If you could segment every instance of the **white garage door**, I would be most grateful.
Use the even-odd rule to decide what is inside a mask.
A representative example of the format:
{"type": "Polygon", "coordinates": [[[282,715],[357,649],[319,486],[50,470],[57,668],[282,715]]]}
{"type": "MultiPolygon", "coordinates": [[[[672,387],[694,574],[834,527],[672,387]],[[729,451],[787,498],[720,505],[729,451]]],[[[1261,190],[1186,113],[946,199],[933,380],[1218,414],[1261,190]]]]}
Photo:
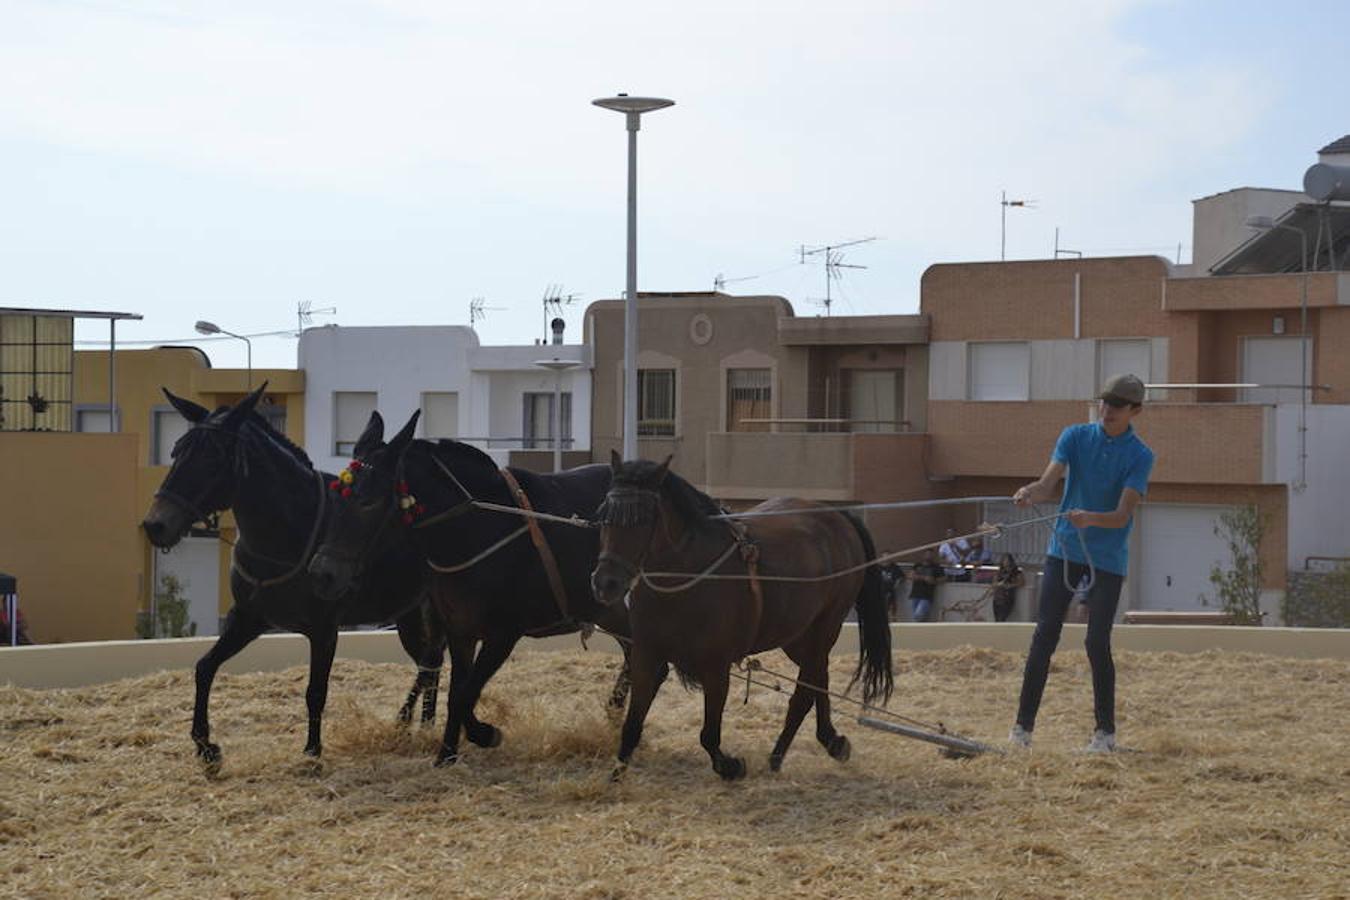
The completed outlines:
{"type": "Polygon", "coordinates": [[[189,601],[189,621],[196,623],[197,636],[216,635],[219,630],[219,545],[217,539],[187,537],[167,553],[155,552],[155,585],[158,592],[163,575],[170,574],[175,575],[183,586],[189,601]]]}
{"type": "Polygon", "coordinates": [[[1226,569],[1231,562],[1227,545],[1214,534],[1214,526],[1225,507],[1158,504],[1148,503],[1140,509],[1136,525],[1139,535],[1139,559],[1132,562],[1130,575],[1137,584],[1136,608],[1146,610],[1192,611],[1217,609],[1219,602],[1208,578],[1214,564],[1226,569]]]}

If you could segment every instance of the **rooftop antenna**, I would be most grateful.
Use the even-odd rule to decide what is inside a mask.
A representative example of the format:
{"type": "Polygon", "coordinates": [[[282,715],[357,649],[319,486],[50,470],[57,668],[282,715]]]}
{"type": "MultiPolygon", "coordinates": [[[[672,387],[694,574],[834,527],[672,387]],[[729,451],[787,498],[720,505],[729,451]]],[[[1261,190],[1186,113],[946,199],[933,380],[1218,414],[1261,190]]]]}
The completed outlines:
{"type": "Polygon", "coordinates": [[[1055,237],[1054,254],[1054,259],[1058,259],[1062,255],[1071,255],[1081,259],[1083,255],[1082,251],[1061,248],[1059,245],[1059,233],[1060,229],[1057,225],[1054,232],[1055,237]]]}
{"type": "Polygon", "coordinates": [[[850,241],[811,248],[801,245],[799,249],[801,264],[805,263],[807,257],[823,253],[825,261],[826,287],[826,295],[823,302],[826,312],[826,317],[830,315],[832,301],[831,282],[842,277],[841,269],[866,269],[867,266],[843,263],[843,253],[838,252],[842,248],[875,241],[878,237],[872,236],[850,241]]]}
{"type": "Polygon", "coordinates": [[[304,328],[312,324],[314,315],[334,315],[338,312],[336,307],[331,307],[316,309],[312,307],[312,301],[305,300],[297,303],[297,329],[296,336],[299,337],[304,328]]]}
{"type": "Polygon", "coordinates": [[[1001,194],[1001,239],[1000,260],[1006,260],[1006,212],[1009,207],[1026,208],[1035,208],[1036,200],[1008,200],[1004,189],[1001,194]]]}
{"type": "Polygon", "coordinates": [[[563,317],[563,308],[580,300],[581,294],[577,293],[562,294],[562,284],[550,284],[546,289],[542,299],[545,326],[544,335],[544,344],[548,343],[551,332],[551,320],[554,316],[563,317]]]}
{"type": "Polygon", "coordinates": [[[485,305],[485,298],[481,297],[471,298],[470,305],[470,325],[471,329],[475,327],[476,322],[486,318],[487,311],[499,311],[505,308],[500,307],[489,307],[485,305]]]}

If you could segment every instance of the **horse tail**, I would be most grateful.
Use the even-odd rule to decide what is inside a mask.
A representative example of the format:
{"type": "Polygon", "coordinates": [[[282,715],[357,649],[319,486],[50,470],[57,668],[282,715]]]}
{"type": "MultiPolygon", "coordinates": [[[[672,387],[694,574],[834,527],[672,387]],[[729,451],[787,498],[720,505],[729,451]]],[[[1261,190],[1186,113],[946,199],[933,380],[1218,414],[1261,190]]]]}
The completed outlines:
{"type": "MultiPolygon", "coordinates": [[[[888,600],[879,568],[871,564],[864,571],[864,581],[855,602],[859,626],[860,656],[858,666],[850,682],[850,688],[861,679],[863,687],[863,701],[869,705],[880,696],[883,705],[888,702],[893,691],[894,680],[888,600]]],[[[850,513],[844,513],[859,535],[866,559],[871,560],[877,557],[875,545],[868,529],[860,518],[850,513]]]]}

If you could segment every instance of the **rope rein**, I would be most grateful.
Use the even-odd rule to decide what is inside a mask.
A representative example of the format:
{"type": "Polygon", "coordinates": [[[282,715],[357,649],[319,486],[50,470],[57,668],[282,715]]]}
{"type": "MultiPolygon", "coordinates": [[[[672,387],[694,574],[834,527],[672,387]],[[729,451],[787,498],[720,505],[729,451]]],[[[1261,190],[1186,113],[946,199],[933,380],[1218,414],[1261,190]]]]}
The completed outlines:
{"type": "Polygon", "coordinates": [[[246,583],[253,587],[255,591],[289,581],[305,568],[316,548],[324,517],[326,495],[323,476],[316,471],[315,479],[318,490],[318,505],[314,523],[305,548],[300,557],[289,570],[282,575],[266,579],[260,579],[252,575],[242,565],[239,558],[240,541],[232,544],[231,563],[232,569],[246,583]]]}

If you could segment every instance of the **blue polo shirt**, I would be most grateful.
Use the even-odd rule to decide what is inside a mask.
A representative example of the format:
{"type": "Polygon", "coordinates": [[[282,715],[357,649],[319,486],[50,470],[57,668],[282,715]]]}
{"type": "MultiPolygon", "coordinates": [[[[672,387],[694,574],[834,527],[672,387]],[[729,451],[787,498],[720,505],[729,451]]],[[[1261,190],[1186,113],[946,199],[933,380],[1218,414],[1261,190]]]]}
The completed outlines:
{"type": "MultiPolygon", "coordinates": [[[[1099,423],[1069,426],[1060,434],[1051,459],[1068,467],[1063,498],[1059,508],[1061,512],[1076,508],[1094,512],[1110,512],[1116,509],[1125,488],[1132,488],[1142,496],[1146,494],[1149,476],[1154,462],[1154,454],[1130,427],[1118,437],[1111,438],[1099,423]]],[[[1117,529],[1089,527],[1080,532],[1065,517],[1057,520],[1046,554],[1084,564],[1088,563],[1082,548],[1085,541],[1093,563],[1098,569],[1124,576],[1127,572],[1129,535],[1133,524],[1132,516],[1125,526],[1117,529]]]]}

